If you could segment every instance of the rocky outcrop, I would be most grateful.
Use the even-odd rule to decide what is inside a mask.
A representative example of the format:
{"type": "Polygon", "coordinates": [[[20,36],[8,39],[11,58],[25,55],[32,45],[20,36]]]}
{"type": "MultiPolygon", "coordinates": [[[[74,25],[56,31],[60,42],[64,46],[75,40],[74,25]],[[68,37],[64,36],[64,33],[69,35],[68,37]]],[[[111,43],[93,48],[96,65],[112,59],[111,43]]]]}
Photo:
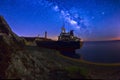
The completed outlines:
{"type": "Polygon", "coordinates": [[[8,35],[13,32],[12,31],[11,29],[3,17],[4,16],[0,16],[0,33],[3,33],[8,35]]]}
{"type": "Polygon", "coordinates": [[[3,16],[0,16],[0,34],[1,38],[5,39],[6,42],[10,42],[7,44],[12,45],[9,43],[12,43],[20,46],[21,44],[21,46],[24,45],[24,40],[14,33],[11,28],[10,28],[8,24],[5,20],[3,16]]]}
{"type": "Polygon", "coordinates": [[[11,55],[14,53],[16,53],[16,51],[23,49],[24,45],[24,42],[22,38],[18,38],[20,37],[16,35],[11,29],[5,20],[1,15],[0,18],[0,70],[1,68],[0,73],[0,78],[5,78],[6,76],[6,69],[8,68],[10,60],[11,60],[11,55]]]}

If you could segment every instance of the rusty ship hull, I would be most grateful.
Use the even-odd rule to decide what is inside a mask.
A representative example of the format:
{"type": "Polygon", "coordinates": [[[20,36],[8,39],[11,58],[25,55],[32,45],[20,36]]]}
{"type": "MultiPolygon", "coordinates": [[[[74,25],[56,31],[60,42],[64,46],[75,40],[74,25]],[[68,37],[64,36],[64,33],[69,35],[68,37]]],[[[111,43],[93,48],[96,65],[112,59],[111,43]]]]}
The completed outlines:
{"type": "Polygon", "coordinates": [[[40,47],[48,48],[53,49],[55,49],[61,51],[74,51],[76,49],[80,49],[82,45],[82,42],[78,41],[36,41],[36,44],[40,47]]]}

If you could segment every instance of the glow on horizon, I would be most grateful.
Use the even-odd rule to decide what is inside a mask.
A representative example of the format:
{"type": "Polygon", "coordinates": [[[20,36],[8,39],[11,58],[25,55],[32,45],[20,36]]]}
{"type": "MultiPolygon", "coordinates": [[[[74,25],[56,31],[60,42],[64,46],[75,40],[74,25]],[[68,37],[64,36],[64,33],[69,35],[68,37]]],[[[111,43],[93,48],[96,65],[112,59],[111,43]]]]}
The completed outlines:
{"type": "Polygon", "coordinates": [[[111,40],[120,40],[120,37],[116,38],[112,38],[111,40]]]}

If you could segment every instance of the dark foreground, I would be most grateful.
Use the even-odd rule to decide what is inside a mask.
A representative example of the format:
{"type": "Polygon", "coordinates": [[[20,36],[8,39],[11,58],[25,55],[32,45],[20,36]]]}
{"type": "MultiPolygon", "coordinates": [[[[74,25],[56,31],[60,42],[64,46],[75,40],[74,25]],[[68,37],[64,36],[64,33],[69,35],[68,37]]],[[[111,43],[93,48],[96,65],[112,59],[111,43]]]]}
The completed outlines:
{"type": "Polygon", "coordinates": [[[7,78],[11,79],[16,78],[18,78],[28,80],[35,80],[33,79],[40,80],[38,79],[47,80],[63,80],[80,79],[112,79],[116,80],[120,79],[120,66],[118,65],[101,65],[97,64],[87,63],[83,61],[80,62],[72,60],[68,58],[66,58],[60,55],[58,51],[41,48],[34,46],[25,46],[26,50],[22,52],[23,51],[18,51],[17,54],[13,54],[11,63],[8,68],[6,72],[7,74],[7,78]]]}

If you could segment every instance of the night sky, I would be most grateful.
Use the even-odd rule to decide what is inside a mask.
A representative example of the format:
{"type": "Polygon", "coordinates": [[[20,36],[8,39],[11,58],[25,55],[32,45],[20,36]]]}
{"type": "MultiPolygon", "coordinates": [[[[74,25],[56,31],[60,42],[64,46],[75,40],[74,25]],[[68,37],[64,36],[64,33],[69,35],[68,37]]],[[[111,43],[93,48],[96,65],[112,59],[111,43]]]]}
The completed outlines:
{"type": "Polygon", "coordinates": [[[56,39],[60,32],[61,32],[61,28],[64,23],[67,31],[73,29],[75,33],[75,35],[83,39],[84,40],[103,40],[120,39],[120,0],[0,0],[0,15],[4,16],[10,26],[14,32],[20,36],[36,36],[39,34],[40,36],[44,36],[44,32],[47,31],[50,38],[56,39]]]}

